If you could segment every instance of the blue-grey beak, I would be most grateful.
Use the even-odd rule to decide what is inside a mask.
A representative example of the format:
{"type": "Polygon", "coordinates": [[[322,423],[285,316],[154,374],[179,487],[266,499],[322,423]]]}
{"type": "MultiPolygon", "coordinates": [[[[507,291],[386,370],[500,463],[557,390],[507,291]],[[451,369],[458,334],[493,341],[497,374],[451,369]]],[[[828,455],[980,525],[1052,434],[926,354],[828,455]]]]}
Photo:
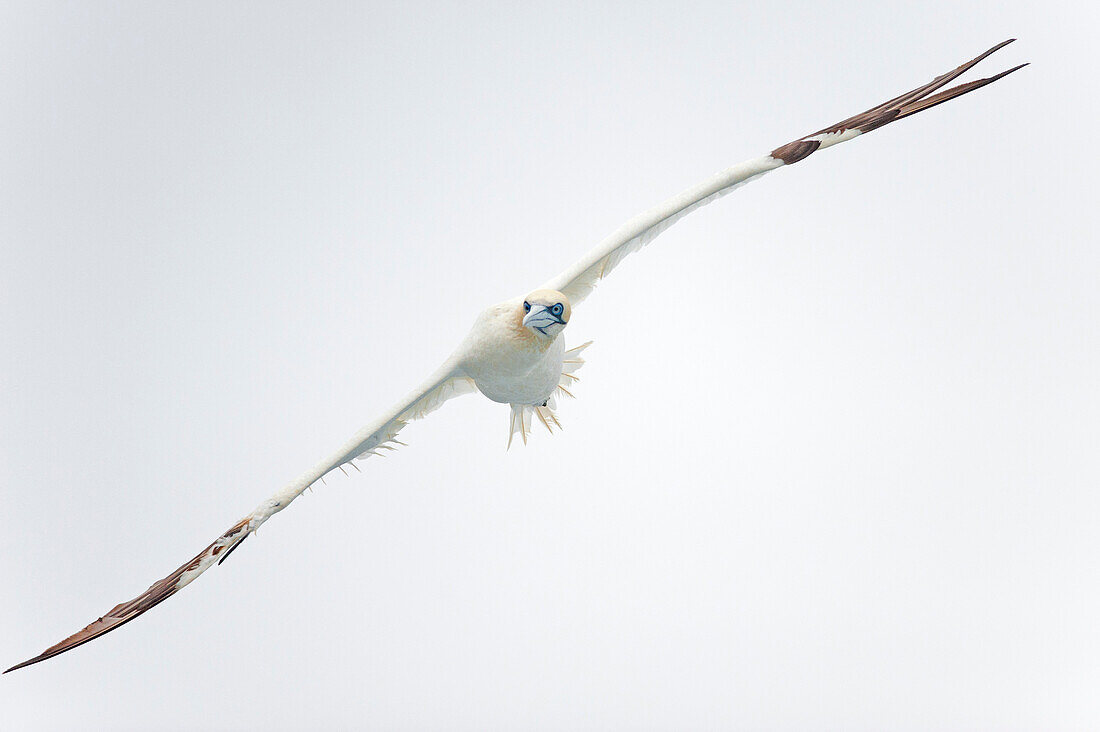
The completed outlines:
{"type": "Polygon", "coordinates": [[[545,328],[555,324],[564,324],[564,322],[560,317],[553,314],[548,307],[542,305],[532,304],[530,310],[523,319],[522,324],[527,327],[536,329],[546,335],[545,328]]]}

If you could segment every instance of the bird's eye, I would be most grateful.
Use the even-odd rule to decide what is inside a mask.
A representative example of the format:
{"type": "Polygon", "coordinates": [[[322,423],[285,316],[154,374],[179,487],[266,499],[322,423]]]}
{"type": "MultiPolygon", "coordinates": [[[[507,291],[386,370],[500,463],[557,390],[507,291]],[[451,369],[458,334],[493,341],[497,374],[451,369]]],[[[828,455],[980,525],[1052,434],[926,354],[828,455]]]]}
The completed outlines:
{"type": "Polygon", "coordinates": [[[560,316],[563,311],[563,306],[561,303],[557,303],[551,308],[551,312],[556,316],[560,316]]]}
{"type": "Polygon", "coordinates": [[[530,312],[531,307],[529,302],[524,301],[523,305],[525,312],[530,312]]]}

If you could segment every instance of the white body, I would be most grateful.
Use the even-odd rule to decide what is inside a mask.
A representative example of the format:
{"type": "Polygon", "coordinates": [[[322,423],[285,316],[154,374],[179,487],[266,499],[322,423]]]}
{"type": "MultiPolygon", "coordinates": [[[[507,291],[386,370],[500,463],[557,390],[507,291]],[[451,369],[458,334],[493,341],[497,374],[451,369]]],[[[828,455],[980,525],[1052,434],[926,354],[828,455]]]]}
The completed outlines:
{"type": "Polygon", "coordinates": [[[489,307],[478,316],[470,332],[456,351],[457,370],[474,381],[479,392],[494,402],[520,405],[545,405],[561,381],[565,349],[564,336],[560,333],[552,340],[540,337],[522,324],[522,318],[517,317],[524,299],[520,297],[489,307]]]}

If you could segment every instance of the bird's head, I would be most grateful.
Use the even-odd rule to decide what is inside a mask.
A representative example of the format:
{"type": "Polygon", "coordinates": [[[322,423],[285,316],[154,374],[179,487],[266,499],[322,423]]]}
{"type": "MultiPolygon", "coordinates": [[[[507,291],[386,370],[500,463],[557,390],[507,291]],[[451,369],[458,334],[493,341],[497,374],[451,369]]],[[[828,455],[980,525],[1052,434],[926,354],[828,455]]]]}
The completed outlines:
{"type": "Polygon", "coordinates": [[[522,324],[541,337],[553,339],[564,329],[570,317],[571,310],[568,298],[562,293],[554,290],[540,289],[527,295],[522,304],[523,311],[522,324]]]}

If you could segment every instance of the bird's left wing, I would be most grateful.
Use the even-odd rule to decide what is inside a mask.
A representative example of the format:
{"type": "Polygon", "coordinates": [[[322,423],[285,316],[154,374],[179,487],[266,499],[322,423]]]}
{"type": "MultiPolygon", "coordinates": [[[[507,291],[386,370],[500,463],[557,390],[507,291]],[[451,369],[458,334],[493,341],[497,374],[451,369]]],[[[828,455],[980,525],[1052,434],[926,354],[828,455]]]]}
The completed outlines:
{"type": "Polygon", "coordinates": [[[859,135],[977,89],[1021,68],[1024,64],[991,77],[961,84],[941,92],[937,91],[991,54],[1014,40],[1010,38],[955,69],[914,90],[826,128],[777,148],[767,155],[733,166],[630,220],[605,239],[579,261],[542,287],[563,292],[574,306],[586,297],[601,279],[609,273],[628,255],[642,248],[682,217],[772,170],[800,161],[816,151],[851,139],[859,135]]]}
{"type": "Polygon", "coordinates": [[[290,483],[256,508],[253,512],[236,523],[188,562],[132,600],[118,605],[81,630],[46,650],[37,656],[7,669],[5,673],[42,661],[74,648],[123,625],[175,594],[216,562],[220,564],[249,535],[276,513],[284,509],[308,488],[334,470],[342,470],[348,464],[358,469],[354,462],[378,454],[382,450],[392,450],[398,433],[409,421],[420,418],[440,407],[449,398],[476,391],[475,383],[456,367],[453,357],[419,387],[387,412],[352,436],[341,448],[290,483]]]}

